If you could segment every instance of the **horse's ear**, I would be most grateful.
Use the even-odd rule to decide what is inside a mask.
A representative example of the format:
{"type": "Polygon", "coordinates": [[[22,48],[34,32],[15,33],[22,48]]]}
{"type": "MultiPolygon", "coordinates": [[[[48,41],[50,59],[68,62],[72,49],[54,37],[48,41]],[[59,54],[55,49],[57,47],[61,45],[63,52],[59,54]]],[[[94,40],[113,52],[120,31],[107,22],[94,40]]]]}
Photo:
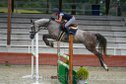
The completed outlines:
{"type": "Polygon", "coordinates": [[[34,22],[31,18],[30,20],[31,24],[34,24],[34,22]]]}

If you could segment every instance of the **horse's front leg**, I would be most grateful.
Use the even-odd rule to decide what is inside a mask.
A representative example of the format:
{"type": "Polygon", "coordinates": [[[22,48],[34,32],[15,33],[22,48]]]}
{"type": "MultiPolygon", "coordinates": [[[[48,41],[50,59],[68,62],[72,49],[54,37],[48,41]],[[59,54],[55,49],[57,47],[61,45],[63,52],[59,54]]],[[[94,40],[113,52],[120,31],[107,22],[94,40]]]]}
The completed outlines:
{"type": "Polygon", "coordinates": [[[54,43],[53,42],[48,40],[48,38],[52,38],[51,35],[47,34],[44,34],[43,36],[43,40],[47,46],[54,47],[54,43]]]}

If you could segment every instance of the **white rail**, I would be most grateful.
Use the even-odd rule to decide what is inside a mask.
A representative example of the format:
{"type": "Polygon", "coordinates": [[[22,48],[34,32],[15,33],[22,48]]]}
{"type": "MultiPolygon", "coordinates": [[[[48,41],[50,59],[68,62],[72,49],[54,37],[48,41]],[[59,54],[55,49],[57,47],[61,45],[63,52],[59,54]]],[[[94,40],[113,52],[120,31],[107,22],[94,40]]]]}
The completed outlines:
{"type": "Polygon", "coordinates": [[[65,54],[62,53],[58,53],[58,56],[63,57],[68,60],[69,60],[69,56],[65,54]]]}

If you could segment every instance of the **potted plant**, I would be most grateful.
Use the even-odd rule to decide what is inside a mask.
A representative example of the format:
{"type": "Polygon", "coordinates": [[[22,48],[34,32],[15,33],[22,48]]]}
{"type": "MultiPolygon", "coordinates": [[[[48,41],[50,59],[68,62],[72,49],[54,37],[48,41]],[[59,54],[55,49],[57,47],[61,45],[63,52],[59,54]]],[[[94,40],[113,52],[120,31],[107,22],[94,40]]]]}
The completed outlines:
{"type": "Polygon", "coordinates": [[[87,69],[83,67],[80,67],[76,74],[77,82],[77,84],[87,84],[87,80],[89,76],[89,73],[87,69]]]}

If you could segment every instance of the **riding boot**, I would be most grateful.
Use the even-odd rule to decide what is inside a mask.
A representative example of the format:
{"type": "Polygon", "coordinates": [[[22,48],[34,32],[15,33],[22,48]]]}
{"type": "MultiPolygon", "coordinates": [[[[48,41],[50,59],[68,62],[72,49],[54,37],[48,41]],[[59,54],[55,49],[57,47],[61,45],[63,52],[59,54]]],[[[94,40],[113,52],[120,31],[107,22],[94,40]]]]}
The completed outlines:
{"type": "Polygon", "coordinates": [[[64,27],[65,29],[66,35],[65,39],[68,39],[69,37],[69,28],[68,27],[64,27]]]}

